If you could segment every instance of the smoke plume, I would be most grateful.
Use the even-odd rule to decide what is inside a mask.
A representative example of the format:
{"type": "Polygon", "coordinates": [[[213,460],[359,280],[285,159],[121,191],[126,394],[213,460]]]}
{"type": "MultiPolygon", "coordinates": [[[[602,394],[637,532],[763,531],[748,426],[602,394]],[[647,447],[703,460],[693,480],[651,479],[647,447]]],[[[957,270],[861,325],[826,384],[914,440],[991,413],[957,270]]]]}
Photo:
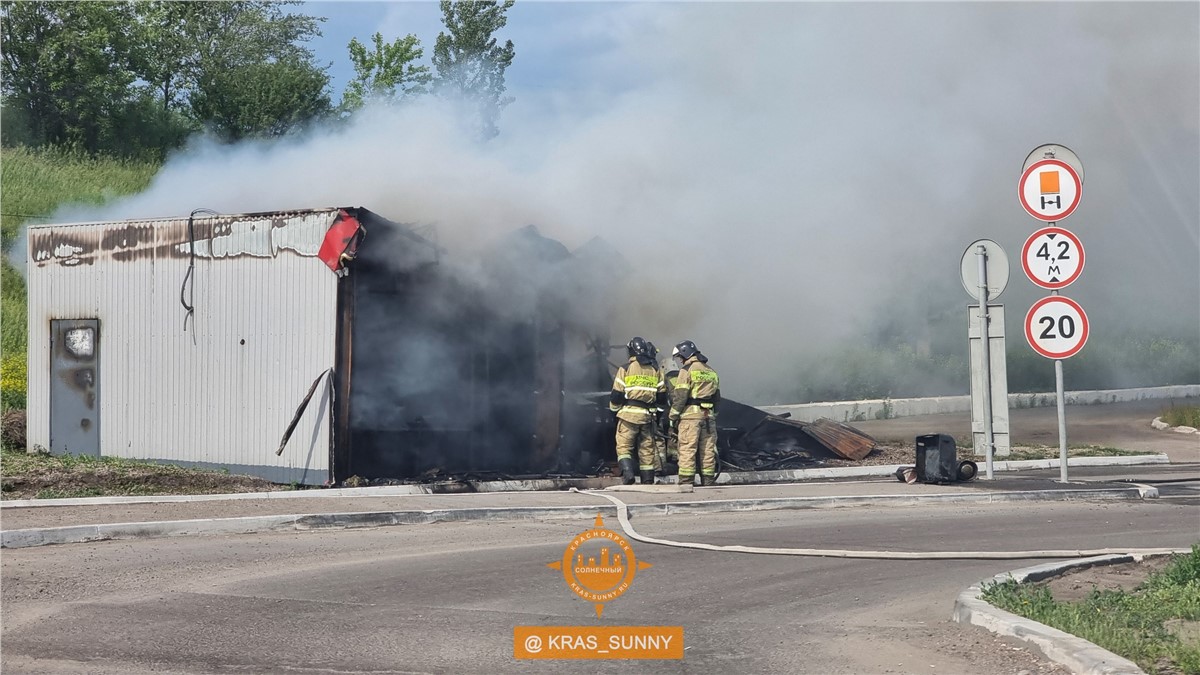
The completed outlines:
{"type": "MultiPolygon", "coordinates": [[[[200,205],[228,213],[344,205],[363,206],[393,220],[435,227],[439,244],[465,256],[528,223],[574,249],[598,234],[620,251],[630,265],[609,281],[618,298],[613,335],[622,342],[637,333],[663,346],[692,338],[722,374],[725,395],[761,400],[771,391],[787,391],[788,364],[817,360],[832,347],[887,333],[918,336],[931,321],[955,327],[965,354],[967,295],[958,281],[960,259],[969,242],[986,237],[1003,245],[1014,267],[1005,294],[1008,341],[1020,341],[1024,313],[1041,292],[1022,276],[1018,255],[1025,238],[1040,226],[1018,204],[1016,188],[1025,156],[1038,145],[1057,142],[1076,151],[1086,168],[1082,204],[1063,225],[1080,236],[1089,257],[1080,281],[1064,291],[1088,310],[1095,334],[1137,327],[1156,333],[1200,335],[1200,6],[1195,3],[736,3],[614,6],[585,29],[603,32],[602,46],[551,89],[509,89],[517,98],[500,119],[501,136],[482,146],[456,126],[447,104],[430,99],[397,109],[368,109],[349,124],[281,142],[223,146],[202,140],[170,160],[147,192],[102,209],[59,213],[58,221],[181,215],[200,205]]],[[[526,66],[520,41],[513,72],[526,66]]]]}

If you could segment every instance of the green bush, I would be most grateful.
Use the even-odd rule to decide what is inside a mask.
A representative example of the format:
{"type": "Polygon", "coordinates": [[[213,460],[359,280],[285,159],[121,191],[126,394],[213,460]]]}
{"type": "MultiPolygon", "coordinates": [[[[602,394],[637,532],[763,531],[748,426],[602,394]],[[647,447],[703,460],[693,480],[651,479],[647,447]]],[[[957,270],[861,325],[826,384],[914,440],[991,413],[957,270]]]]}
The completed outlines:
{"type": "Polygon", "coordinates": [[[24,354],[16,355],[5,354],[0,360],[0,407],[4,410],[25,408],[26,402],[27,380],[27,368],[24,354]]]}
{"type": "Polygon", "coordinates": [[[19,356],[23,359],[26,352],[27,326],[26,284],[23,277],[5,258],[2,263],[0,282],[0,352],[4,357],[19,356]]]}

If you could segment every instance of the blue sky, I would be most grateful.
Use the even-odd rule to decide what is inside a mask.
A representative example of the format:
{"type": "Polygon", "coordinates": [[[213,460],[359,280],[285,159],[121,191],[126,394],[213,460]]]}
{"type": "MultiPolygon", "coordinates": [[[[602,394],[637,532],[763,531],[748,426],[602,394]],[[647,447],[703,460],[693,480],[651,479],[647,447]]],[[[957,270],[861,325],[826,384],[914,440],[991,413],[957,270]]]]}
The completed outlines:
{"type": "MultiPolygon", "coordinates": [[[[516,44],[517,57],[505,75],[509,88],[518,91],[539,91],[569,87],[581,69],[586,69],[590,60],[615,47],[613,24],[628,6],[620,3],[519,2],[508,11],[509,23],[498,35],[500,41],[511,39],[516,44]]],[[[430,65],[433,47],[438,33],[443,29],[438,2],[369,2],[335,1],[306,3],[298,10],[328,19],[322,25],[322,36],[310,43],[322,64],[330,64],[331,87],[336,103],[353,73],[348,59],[347,45],[353,37],[366,44],[377,30],[389,42],[411,33],[417,36],[424,50],[423,64],[430,65]]]]}

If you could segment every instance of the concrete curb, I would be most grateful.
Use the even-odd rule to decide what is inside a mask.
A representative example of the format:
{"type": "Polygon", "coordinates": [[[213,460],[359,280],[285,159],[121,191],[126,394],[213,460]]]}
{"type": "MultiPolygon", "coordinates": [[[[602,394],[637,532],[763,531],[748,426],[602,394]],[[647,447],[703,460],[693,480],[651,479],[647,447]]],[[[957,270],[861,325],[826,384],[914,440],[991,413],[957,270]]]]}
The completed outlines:
{"type": "MultiPolygon", "coordinates": [[[[421,484],[351,488],[317,489],[290,491],[201,495],[125,496],[52,499],[0,500],[0,509],[63,506],[77,506],[234,500],[354,497],[388,497],[454,493],[442,484],[421,484]]],[[[893,477],[899,465],[877,465],[871,466],[721,473],[717,478],[717,485],[740,485],[836,478],[893,477]]],[[[543,479],[523,481],[476,481],[458,485],[469,486],[463,493],[485,493],[577,489],[601,489],[620,484],[620,478],[590,478],[586,479],[543,479]]],[[[1068,466],[1083,467],[1170,464],[1166,454],[1149,455],[1068,458],[1068,466]]],[[[994,461],[993,471],[1012,471],[1058,468],[1059,459],[1040,460],[994,461]]]]}
{"type": "MultiPolygon", "coordinates": [[[[899,467],[912,465],[876,465],[870,466],[817,469],[761,471],[753,472],[727,472],[717,476],[717,485],[735,485],[830,478],[879,477],[893,477],[899,467]]],[[[1068,458],[1068,467],[1124,466],[1170,464],[1169,457],[1164,454],[1148,455],[1068,458]]],[[[1057,468],[1061,465],[1058,459],[993,461],[993,471],[1001,472],[1057,468]]],[[[983,471],[985,460],[979,457],[975,460],[983,471]]]]}
{"type": "MultiPolygon", "coordinates": [[[[998,634],[1015,637],[1033,643],[1050,659],[1069,668],[1071,672],[1083,675],[1146,675],[1137,664],[1076,636],[1000,609],[982,599],[982,587],[987,584],[1012,580],[1022,583],[1039,581],[1056,576],[1072,569],[1140,560],[1144,556],[1126,555],[1110,555],[1063,562],[1048,563],[1007,572],[972,585],[957,597],[952,618],[956,622],[978,625],[998,634]]],[[[1190,549],[1176,549],[1176,553],[1186,553],[1190,549]]]]}
{"type": "MultiPolygon", "coordinates": [[[[618,509],[607,501],[602,504],[569,506],[476,508],[312,514],[297,514],[174,521],[104,524],[0,531],[0,548],[17,548],[121,539],[150,538],[196,535],[222,535],[322,529],[339,529],[453,522],[575,518],[588,520],[598,513],[615,518],[618,509]]],[[[925,495],[875,495],[741,499],[633,504],[627,506],[630,517],[657,515],[721,513],[745,511],[781,510],[862,506],[903,506],[936,503],[956,504],[1031,501],[1061,501],[1094,499],[1135,500],[1158,497],[1157,489],[1121,488],[1003,492],[946,493],[925,495]]]]}
{"type": "Polygon", "coordinates": [[[33,507],[188,502],[230,500],[365,497],[390,497],[441,494],[457,494],[565,490],[574,487],[578,489],[602,489],[621,482],[619,478],[605,478],[594,477],[574,479],[548,479],[497,481],[474,481],[392,485],[352,488],[329,488],[281,491],[185,495],[120,496],[50,499],[0,500],[0,509],[33,507]]]}

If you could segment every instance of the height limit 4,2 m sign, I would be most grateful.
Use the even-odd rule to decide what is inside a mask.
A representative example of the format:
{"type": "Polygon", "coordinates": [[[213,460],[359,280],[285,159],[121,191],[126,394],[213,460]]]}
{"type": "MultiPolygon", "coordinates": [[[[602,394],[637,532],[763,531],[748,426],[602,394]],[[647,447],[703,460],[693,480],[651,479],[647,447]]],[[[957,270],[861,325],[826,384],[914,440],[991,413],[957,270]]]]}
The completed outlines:
{"type": "Polygon", "coordinates": [[[1022,250],[1022,265],[1027,276],[1036,285],[1049,290],[1056,290],[1066,287],[1078,279],[1083,269],[1085,260],[1084,250],[1079,238],[1069,231],[1054,226],[1041,229],[1033,233],[1026,241],[1022,250]]]}
{"type": "Polygon", "coordinates": [[[1086,314],[1080,305],[1067,297],[1055,295],[1043,298],[1035,303],[1025,317],[1025,333],[1027,340],[1033,349],[1042,356],[1052,359],[1066,359],[1078,353],[1087,341],[1089,330],[1089,324],[1086,314]]]}

